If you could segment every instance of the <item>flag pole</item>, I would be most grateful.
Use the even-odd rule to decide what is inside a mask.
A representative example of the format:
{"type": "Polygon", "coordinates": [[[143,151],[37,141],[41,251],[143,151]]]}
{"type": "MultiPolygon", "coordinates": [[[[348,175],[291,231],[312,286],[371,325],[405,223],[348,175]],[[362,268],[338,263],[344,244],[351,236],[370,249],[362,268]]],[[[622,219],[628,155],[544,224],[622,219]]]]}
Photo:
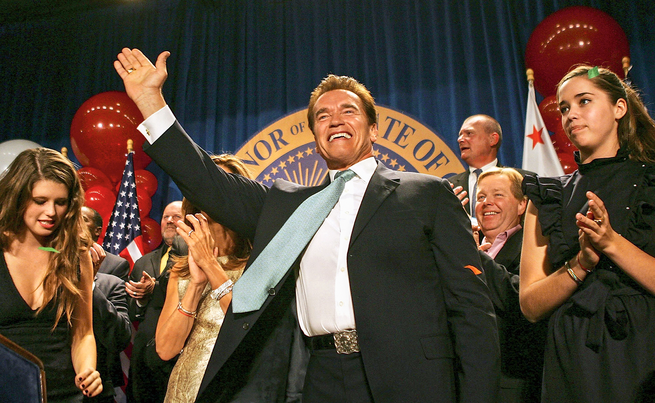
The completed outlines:
{"type": "Polygon", "coordinates": [[[128,153],[132,152],[133,150],[133,141],[132,139],[128,139],[127,142],[127,149],[128,153]]]}
{"type": "Polygon", "coordinates": [[[534,172],[542,176],[560,176],[564,174],[563,169],[553,145],[552,141],[543,121],[535,96],[534,83],[534,70],[529,67],[526,71],[526,76],[528,83],[528,100],[526,109],[526,113],[522,167],[525,170],[534,172]]]}
{"type": "Polygon", "coordinates": [[[529,83],[534,82],[534,73],[533,69],[529,68],[526,71],[527,80],[529,83]]]}
{"type": "Polygon", "coordinates": [[[61,153],[64,157],[68,158],[68,151],[67,147],[62,147],[61,149],[61,153]]]}

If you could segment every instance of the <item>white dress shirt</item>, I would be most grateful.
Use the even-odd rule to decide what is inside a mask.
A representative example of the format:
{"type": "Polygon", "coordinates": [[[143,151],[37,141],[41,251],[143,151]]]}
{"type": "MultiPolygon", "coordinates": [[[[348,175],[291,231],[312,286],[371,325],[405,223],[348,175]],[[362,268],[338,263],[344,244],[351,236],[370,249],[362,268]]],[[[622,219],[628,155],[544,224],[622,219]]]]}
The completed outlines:
{"type": "MultiPolygon", "coordinates": [[[[347,257],[353,226],[368,184],[377,166],[375,159],[371,157],[354,165],[350,168],[358,175],[346,183],[344,190],[337,203],[310,242],[301,260],[296,286],[296,294],[299,324],[306,336],[322,335],[356,328],[348,275],[347,257]]],[[[332,181],[337,171],[328,171],[332,181]]]]}

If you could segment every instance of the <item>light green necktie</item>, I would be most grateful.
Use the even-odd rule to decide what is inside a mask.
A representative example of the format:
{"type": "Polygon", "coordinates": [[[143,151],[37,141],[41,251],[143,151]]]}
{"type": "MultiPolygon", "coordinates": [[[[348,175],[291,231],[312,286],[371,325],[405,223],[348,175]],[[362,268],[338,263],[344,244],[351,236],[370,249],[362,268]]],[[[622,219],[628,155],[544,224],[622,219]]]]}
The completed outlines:
{"type": "Polygon", "coordinates": [[[233,289],[232,309],[234,313],[241,313],[259,310],[268,296],[268,290],[275,287],[312,238],[339,199],[347,181],[354,177],[355,173],[349,169],[336,174],[333,182],[324,189],[305,200],[293,213],[273,238],[236,283],[233,289]]]}

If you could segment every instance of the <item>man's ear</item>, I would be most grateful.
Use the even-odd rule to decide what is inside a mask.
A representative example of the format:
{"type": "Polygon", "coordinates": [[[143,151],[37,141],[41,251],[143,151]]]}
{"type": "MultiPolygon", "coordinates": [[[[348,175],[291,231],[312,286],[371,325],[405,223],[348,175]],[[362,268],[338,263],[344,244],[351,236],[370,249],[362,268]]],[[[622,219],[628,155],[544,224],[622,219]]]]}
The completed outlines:
{"type": "Polygon", "coordinates": [[[371,125],[369,129],[370,139],[372,143],[375,143],[377,139],[378,133],[378,127],[376,123],[375,123],[371,125]]]}
{"type": "Polygon", "coordinates": [[[518,214],[519,216],[523,216],[525,213],[527,206],[527,198],[524,197],[519,203],[518,210],[518,214]]]}
{"type": "Polygon", "coordinates": [[[490,134],[490,145],[491,147],[495,147],[498,144],[499,140],[500,137],[498,133],[494,132],[490,134]]]}

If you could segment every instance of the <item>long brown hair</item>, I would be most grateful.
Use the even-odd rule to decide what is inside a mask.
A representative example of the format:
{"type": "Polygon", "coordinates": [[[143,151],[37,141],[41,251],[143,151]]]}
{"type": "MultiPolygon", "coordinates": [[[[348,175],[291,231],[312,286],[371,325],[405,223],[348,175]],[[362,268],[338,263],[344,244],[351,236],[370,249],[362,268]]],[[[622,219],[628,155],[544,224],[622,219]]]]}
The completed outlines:
{"type": "MultiPolygon", "coordinates": [[[[224,226],[225,230],[229,233],[235,245],[233,249],[228,256],[228,261],[222,266],[226,270],[233,270],[244,266],[248,259],[252,248],[250,241],[245,237],[241,236],[228,228],[224,226]]],[[[211,157],[215,163],[227,171],[236,174],[252,179],[252,175],[242,161],[236,156],[229,154],[216,155],[211,157]]],[[[173,257],[174,266],[169,270],[181,277],[185,277],[190,276],[188,260],[188,256],[173,257]]],[[[185,198],[182,200],[182,214],[187,225],[191,226],[191,223],[186,219],[186,215],[199,213],[202,212],[185,198]]]]}
{"type": "Polygon", "coordinates": [[[580,65],[573,69],[562,78],[557,87],[557,94],[559,102],[559,90],[564,83],[574,77],[584,76],[598,88],[607,94],[614,105],[620,99],[624,99],[627,104],[627,112],[619,121],[617,130],[619,146],[628,150],[631,159],[643,162],[655,163],[655,123],[648,113],[644,104],[637,91],[623,81],[609,69],[598,67],[598,75],[588,79],[589,71],[595,67],[586,65],[580,65]]]}
{"type": "Polygon", "coordinates": [[[80,253],[85,253],[92,242],[91,237],[83,221],[81,208],[84,203],[84,192],[73,164],[59,152],[44,147],[22,151],[14,160],[0,179],[0,248],[6,250],[14,239],[22,234],[26,229],[24,215],[32,196],[32,192],[36,183],[42,180],[47,180],[63,184],[68,190],[67,210],[60,224],[51,235],[47,246],[52,247],[61,253],[51,253],[43,284],[44,294],[42,306],[37,311],[38,315],[50,301],[59,297],[55,326],[65,313],[70,326],[72,315],[77,299],[81,297],[79,286],[80,276],[80,253]]]}

